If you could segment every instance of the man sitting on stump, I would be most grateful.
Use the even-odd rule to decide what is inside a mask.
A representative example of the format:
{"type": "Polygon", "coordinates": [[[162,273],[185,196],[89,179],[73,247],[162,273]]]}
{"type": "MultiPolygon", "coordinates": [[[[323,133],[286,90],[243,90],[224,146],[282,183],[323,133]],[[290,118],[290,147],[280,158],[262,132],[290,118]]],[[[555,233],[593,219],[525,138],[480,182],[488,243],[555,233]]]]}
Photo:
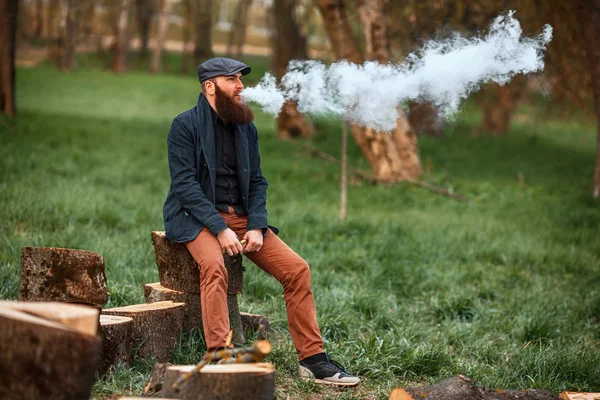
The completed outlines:
{"type": "Polygon", "coordinates": [[[168,155],[171,183],[163,211],[167,239],[185,244],[200,268],[200,288],[203,325],[208,352],[224,347],[230,328],[227,300],[228,278],[223,256],[226,251],[230,256],[241,252],[259,267],[276,278],[283,285],[289,330],[298,353],[300,376],[324,384],[356,386],[361,380],[349,374],[324,352],[322,339],[317,322],[315,305],[310,285],[310,272],[308,264],[277,236],[278,229],[267,224],[266,198],[267,182],[261,171],[257,131],[253,122],[253,113],[239,95],[243,88],[242,77],[252,70],[247,64],[227,58],[213,58],[201,64],[198,69],[201,91],[197,105],[174,118],[168,137],[168,155]]]}

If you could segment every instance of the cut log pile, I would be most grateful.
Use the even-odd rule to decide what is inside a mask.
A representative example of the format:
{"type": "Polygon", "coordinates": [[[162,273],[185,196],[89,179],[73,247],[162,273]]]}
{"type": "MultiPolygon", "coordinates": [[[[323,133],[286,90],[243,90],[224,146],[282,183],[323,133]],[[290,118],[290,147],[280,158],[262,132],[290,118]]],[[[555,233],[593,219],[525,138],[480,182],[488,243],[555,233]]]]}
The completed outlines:
{"type": "Polygon", "coordinates": [[[101,339],[97,336],[98,318],[98,311],[92,308],[76,305],[52,302],[38,303],[0,301],[0,399],[85,399],[89,398],[94,379],[101,350],[101,339]]]}

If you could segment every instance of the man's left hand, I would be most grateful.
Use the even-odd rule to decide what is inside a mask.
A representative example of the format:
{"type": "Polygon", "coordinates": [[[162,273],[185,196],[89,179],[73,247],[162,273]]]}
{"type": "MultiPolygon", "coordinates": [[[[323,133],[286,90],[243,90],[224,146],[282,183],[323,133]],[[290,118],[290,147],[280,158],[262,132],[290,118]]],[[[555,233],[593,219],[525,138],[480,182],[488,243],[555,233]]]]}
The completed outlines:
{"type": "Polygon", "coordinates": [[[247,242],[243,248],[243,253],[255,252],[261,250],[263,243],[263,234],[261,229],[257,229],[255,230],[247,231],[243,238],[247,240],[247,242]]]}

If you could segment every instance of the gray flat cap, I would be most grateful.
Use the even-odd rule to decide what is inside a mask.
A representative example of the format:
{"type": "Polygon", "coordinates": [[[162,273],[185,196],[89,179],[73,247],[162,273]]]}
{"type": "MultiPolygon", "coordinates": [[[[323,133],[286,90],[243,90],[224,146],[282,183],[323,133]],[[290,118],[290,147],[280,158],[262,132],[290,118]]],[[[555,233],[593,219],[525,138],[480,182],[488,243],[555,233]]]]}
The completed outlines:
{"type": "Polygon", "coordinates": [[[208,79],[218,76],[225,75],[225,76],[234,75],[240,72],[244,75],[251,73],[251,68],[247,65],[239,61],[228,58],[220,57],[207,60],[198,66],[198,77],[200,82],[203,82],[208,79]]]}

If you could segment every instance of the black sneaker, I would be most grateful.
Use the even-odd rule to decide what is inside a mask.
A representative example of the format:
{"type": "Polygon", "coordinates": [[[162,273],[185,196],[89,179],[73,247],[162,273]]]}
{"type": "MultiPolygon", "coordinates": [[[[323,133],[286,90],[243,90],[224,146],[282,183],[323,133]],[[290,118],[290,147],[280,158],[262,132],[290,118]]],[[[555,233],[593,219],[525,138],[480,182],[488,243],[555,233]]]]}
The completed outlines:
{"type": "Polygon", "coordinates": [[[302,360],[299,367],[299,374],[301,378],[313,380],[315,383],[320,384],[342,386],[355,386],[360,383],[360,379],[346,372],[342,366],[336,362],[330,359],[326,353],[323,352],[324,360],[313,361],[308,359],[302,360]]]}

